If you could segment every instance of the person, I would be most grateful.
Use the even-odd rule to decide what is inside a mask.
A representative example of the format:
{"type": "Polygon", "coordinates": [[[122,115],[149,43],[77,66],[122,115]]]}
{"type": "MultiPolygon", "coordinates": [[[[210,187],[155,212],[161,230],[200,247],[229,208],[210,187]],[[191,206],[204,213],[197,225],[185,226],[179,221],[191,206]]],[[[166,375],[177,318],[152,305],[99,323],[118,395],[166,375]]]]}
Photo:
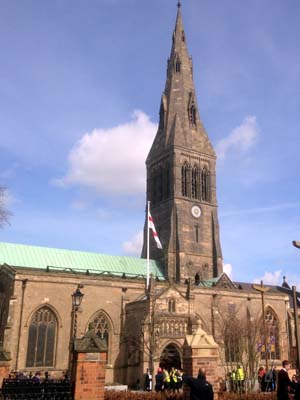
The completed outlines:
{"type": "Polygon", "coordinates": [[[41,372],[39,371],[37,371],[33,377],[32,380],[33,382],[38,384],[39,383],[41,382],[41,372]]]}
{"type": "Polygon", "coordinates": [[[237,368],[236,373],[237,389],[240,393],[244,391],[244,388],[245,374],[242,366],[238,365],[237,368]]]}
{"type": "Polygon", "coordinates": [[[265,378],[264,380],[265,374],[265,368],[262,366],[261,366],[258,371],[258,381],[260,388],[261,392],[264,392],[265,390],[265,378]]]}
{"type": "Polygon", "coordinates": [[[300,400],[300,383],[298,379],[297,378],[296,376],[296,381],[294,385],[295,386],[294,389],[295,389],[294,394],[294,400],[300,400]]]}
{"type": "Polygon", "coordinates": [[[168,370],[164,368],[163,370],[163,374],[164,378],[163,381],[164,389],[168,391],[170,388],[170,376],[168,370]]]}
{"type": "Polygon", "coordinates": [[[182,378],[183,374],[182,370],[178,369],[177,373],[178,389],[179,392],[182,388],[182,383],[183,385],[182,378]]]}
{"type": "Polygon", "coordinates": [[[149,369],[148,368],[146,373],[145,380],[145,390],[148,391],[152,391],[152,375],[149,369]]]}
{"type": "Polygon", "coordinates": [[[278,374],[277,389],[277,400],[289,400],[289,388],[293,389],[294,385],[290,379],[288,373],[289,368],[290,370],[290,363],[287,359],[282,362],[282,368],[279,372],[278,374]]]}
{"type": "Polygon", "coordinates": [[[265,373],[264,377],[265,387],[265,391],[269,392],[273,392],[275,390],[276,378],[276,374],[274,366],[272,366],[270,370],[269,368],[269,371],[265,373]]]}
{"type": "Polygon", "coordinates": [[[172,391],[175,392],[178,388],[177,384],[178,384],[177,374],[177,370],[173,367],[172,366],[170,373],[170,386],[172,391]]]}
{"type": "Polygon", "coordinates": [[[183,375],[183,382],[189,386],[190,388],[190,400],[213,400],[214,395],[212,386],[206,379],[206,372],[204,368],[200,368],[198,373],[198,377],[196,378],[191,377],[184,374],[183,375]]]}
{"type": "Polygon", "coordinates": [[[155,391],[158,392],[162,392],[163,390],[163,385],[164,377],[162,368],[159,367],[156,375],[155,376],[155,391]]]}

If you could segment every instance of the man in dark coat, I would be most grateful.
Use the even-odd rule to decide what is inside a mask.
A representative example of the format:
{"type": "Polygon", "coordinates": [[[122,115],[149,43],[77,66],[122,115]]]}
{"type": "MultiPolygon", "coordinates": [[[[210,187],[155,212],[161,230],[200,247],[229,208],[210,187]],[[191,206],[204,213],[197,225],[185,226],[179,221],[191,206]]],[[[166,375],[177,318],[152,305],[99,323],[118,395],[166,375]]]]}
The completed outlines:
{"type": "Polygon", "coordinates": [[[206,380],[206,376],[205,369],[201,368],[200,368],[198,373],[198,377],[196,378],[190,377],[184,374],[183,377],[183,382],[189,386],[190,388],[190,400],[213,400],[214,395],[213,394],[213,389],[211,384],[206,380]]]}
{"type": "Polygon", "coordinates": [[[290,368],[290,364],[288,360],[284,360],[282,363],[282,368],[279,372],[278,374],[277,387],[277,399],[280,400],[289,400],[289,388],[293,388],[294,386],[288,375],[288,371],[290,368]]]}

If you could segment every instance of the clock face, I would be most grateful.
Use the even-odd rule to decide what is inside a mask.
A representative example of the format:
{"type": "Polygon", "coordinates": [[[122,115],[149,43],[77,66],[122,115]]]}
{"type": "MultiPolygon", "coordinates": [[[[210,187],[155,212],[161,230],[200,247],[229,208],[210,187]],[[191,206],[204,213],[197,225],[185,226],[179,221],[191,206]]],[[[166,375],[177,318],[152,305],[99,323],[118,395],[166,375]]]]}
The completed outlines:
{"type": "Polygon", "coordinates": [[[199,207],[195,205],[195,207],[194,205],[191,209],[191,212],[193,216],[193,217],[198,218],[201,216],[201,211],[200,207],[199,207]]]}

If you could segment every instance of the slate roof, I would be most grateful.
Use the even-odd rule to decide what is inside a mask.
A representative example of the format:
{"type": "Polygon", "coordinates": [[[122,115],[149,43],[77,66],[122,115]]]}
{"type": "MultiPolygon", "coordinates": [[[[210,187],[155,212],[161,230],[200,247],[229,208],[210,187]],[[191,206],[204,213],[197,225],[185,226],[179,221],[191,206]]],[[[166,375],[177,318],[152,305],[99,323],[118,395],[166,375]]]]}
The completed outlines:
{"type": "MultiPolygon", "coordinates": [[[[20,244],[0,242],[0,265],[6,264],[13,267],[37,269],[42,269],[52,271],[82,273],[87,273],[103,275],[110,275],[122,277],[125,272],[126,277],[139,277],[144,278],[146,275],[146,260],[144,259],[131,257],[110,255],[88,252],[26,245],[20,244]]],[[[156,277],[163,280],[164,278],[163,270],[158,261],[150,260],[150,272],[156,277]]]]}

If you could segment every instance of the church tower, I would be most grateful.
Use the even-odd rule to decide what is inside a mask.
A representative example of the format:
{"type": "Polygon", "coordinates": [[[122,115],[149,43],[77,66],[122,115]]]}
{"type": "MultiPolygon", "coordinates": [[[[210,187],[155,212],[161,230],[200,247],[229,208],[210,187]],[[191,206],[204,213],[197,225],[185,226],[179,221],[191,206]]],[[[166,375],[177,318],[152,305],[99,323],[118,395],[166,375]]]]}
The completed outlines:
{"type": "MultiPolygon", "coordinates": [[[[216,193],[216,154],[200,119],[193,79],[193,69],[192,60],[189,56],[181,12],[181,5],[178,1],[178,11],[172,41],[172,47],[167,66],[167,76],[165,88],[161,100],[158,130],[146,161],[147,173],[147,201],[151,201],[151,212],[163,249],[157,249],[154,239],[150,241],[150,258],[159,260],[165,268],[165,274],[169,279],[181,282],[188,278],[195,279],[208,279],[218,276],[222,273],[222,257],[219,234],[216,193]]],[[[146,236],[147,224],[145,224],[142,257],[146,257],[146,236]]]]}

